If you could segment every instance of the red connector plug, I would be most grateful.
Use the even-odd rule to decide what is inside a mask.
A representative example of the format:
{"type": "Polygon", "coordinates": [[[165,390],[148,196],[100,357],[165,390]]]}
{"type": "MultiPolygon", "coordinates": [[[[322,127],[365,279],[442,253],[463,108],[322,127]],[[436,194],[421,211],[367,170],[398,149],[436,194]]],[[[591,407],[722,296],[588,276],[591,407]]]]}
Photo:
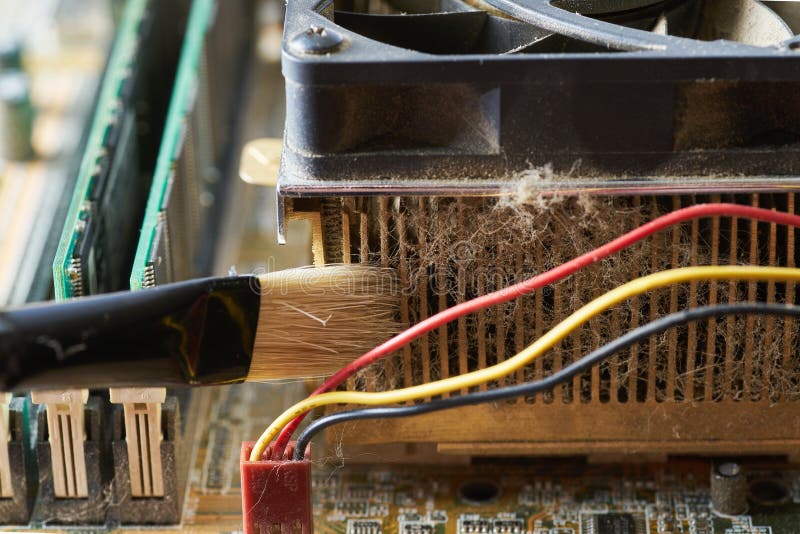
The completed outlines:
{"type": "Polygon", "coordinates": [[[312,534],[313,530],[312,516],[310,446],[307,450],[303,461],[291,461],[296,443],[292,443],[287,447],[282,460],[270,460],[274,445],[270,445],[263,455],[264,460],[252,463],[249,458],[255,442],[243,442],[241,452],[240,462],[244,534],[278,533],[283,534],[312,534]]]}

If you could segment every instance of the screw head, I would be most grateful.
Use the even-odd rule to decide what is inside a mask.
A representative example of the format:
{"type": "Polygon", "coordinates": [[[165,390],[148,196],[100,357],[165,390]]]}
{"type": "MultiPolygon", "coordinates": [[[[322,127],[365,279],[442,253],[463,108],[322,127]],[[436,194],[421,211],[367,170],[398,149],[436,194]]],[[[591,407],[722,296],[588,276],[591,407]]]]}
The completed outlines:
{"type": "Polygon", "coordinates": [[[313,26],[308,29],[296,35],[289,41],[289,45],[293,52],[304,54],[325,54],[335,52],[339,50],[345,42],[345,38],[339,33],[333,30],[319,26],[313,26]]]}

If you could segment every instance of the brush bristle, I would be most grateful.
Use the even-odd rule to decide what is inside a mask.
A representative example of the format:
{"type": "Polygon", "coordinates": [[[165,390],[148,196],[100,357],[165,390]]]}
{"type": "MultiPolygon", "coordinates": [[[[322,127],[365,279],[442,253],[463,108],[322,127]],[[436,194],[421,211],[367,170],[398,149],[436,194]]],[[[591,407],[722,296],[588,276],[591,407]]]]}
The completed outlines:
{"type": "Polygon", "coordinates": [[[286,270],[261,276],[261,305],[253,357],[248,377],[249,381],[318,377],[330,375],[362,354],[380,344],[401,330],[398,315],[400,290],[393,270],[355,264],[286,270]]]}

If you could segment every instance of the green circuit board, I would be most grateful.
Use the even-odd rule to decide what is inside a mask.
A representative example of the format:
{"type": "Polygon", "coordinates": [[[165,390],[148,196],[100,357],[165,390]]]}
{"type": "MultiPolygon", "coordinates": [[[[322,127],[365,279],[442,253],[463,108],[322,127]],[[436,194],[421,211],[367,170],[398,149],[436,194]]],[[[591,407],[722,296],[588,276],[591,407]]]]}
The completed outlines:
{"type": "Polygon", "coordinates": [[[208,274],[210,260],[221,200],[230,175],[227,168],[235,138],[236,97],[240,89],[241,72],[250,56],[252,22],[247,14],[252,12],[251,0],[194,0],[192,6],[168,112],[132,269],[129,287],[137,289],[208,274]]]}
{"type": "MultiPolygon", "coordinates": [[[[198,128],[210,129],[206,109],[208,97],[207,81],[199,78],[205,73],[200,64],[207,30],[213,18],[215,5],[215,0],[198,0],[193,3],[164,132],[145,214],[130,281],[131,288],[138,289],[155,284],[156,271],[164,272],[161,282],[175,280],[173,261],[189,259],[192,255],[178,255],[173,259],[172,248],[177,246],[171,243],[167,234],[173,225],[167,222],[167,215],[170,205],[181,210],[180,217],[192,217],[185,207],[187,199],[173,197],[189,195],[198,196],[197,177],[208,166],[209,148],[201,145],[199,152],[193,147],[185,148],[184,143],[194,144],[194,136],[186,138],[193,133],[194,124],[189,124],[197,109],[198,128]],[[200,169],[195,169],[195,162],[183,163],[189,149],[193,150],[187,157],[195,156],[200,158],[200,169]]],[[[182,233],[176,237],[183,247],[189,247],[195,240],[182,233]]],[[[192,221],[173,221],[177,229],[191,226],[192,221]]],[[[193,197],[192,201],[196,206],[199,200],[193,197]]],[[[192,230],[197,233],[200,228],[196,226],[192,230]]]]}
{"type": "Polygon", "coordinates": [[[99,93],[95,111],[53,266],[55,294],[58,299],[125,289],[133,260],[133,252],[138,235],[138,223],[141,219],[153,170],[188,10],[185,0],[170,2],[157,2],[153,0],[127,0],[99,93]]]}
{"type": "MultiPolygon", "coordinates": [[[[121,88],[130,76],[131,66],[135,64],[139,41],[139,28],[146,15],[148,0],[131,0],[127,5],[118,30],[117,36],[102,84],[85,152],[80,165],[79,174],[53,266],[56,297],[62,299],[80,295],[89,290],[85,285],[85,271],[89,269],[76,252],[87,238],[88,231],[95,231],[89,226],[93,208],[92,203],[97,201],[96,186],[101,177],[94,171],[104,151],[104,140],[110,137],[109,132],[115,124],[126,123],[123,127],[129,129],[132,123],[126,118],[125,107],[120,100],[121,88]]],[[[123,143],[130,139],[130,131],[124,131],[123,143]]]]}
{"type": "Polygon", "coordinates": [[[611,467],[579,465],[550,461],[551,465],[506,464],[463,467],[351,467],[317,474],[314,478],[316,532],[347,534],[457,534],[480,533],[587,534],[795,534],[800,526],[800,506],[796,489],[800,472],[753,471],[753,479],[766,480],[787,492],[782,504],[737,517],[719,517],[711,511],[706,462],[677,462],[668,466],[645,466],[611,467]]]}
{"type": "MultiPolygon", "coordinates": [[[[753,459],[742,462],[749,482],[749,512],[737,517],[722,517],[712,511],[709,487],[710,460],[706,458],[672,458],[667,463],[591,464],[582,459],[565,458],[473,460],[473,464],[455,464],[446,456],[439,457],[451,465],[433,465],[429,454],[421,464],[395,463],[400,458],[375,449],[354,451],[318,441],[314,446],[312,492],[315,533],[360,534],[744,534],[797,534],[800,530],[800,466],[777,459],[753,459]]],[[[198,474],[189,488],[182,529],[213,532],[234,532],[242,530],[240,486],[238,474],[240,442],[255,439],[280,407],[304,394],[303,384],[271,385],[246,384],[214,389],[210,395],[207,416],[209,423],[198,438],[194,469],[198,474]]]]}

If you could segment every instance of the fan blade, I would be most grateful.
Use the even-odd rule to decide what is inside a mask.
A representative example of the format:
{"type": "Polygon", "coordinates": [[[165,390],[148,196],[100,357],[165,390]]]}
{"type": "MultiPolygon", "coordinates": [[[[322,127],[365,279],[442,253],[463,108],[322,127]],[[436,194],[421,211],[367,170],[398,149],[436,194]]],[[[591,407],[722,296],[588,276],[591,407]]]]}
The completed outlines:
{"type": "Polygon", "coordinates": [[[793,33],[787,24],[773,11],[759,1],[755,0],[707,0],[706,5],[706,12],[700,38],[706,40],[723,39],[758,46],[769,46],[777,44],[792,37],[793,33]]]}

